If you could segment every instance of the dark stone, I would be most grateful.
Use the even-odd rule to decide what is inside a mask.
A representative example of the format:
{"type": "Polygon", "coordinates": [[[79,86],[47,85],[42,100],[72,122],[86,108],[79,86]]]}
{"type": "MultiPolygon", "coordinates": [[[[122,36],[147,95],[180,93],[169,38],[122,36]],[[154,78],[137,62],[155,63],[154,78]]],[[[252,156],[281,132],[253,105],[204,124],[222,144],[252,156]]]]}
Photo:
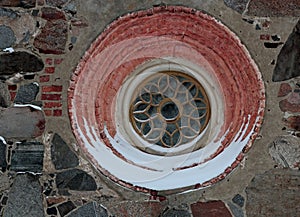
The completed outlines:
{"type": "Polygon", "coordinates": [[[4,107],[5,108],[9,106],[10,102],[10,94],[8,90],[7,85],[1,82],[0,83],[0,107],[4,107]]]}
{"type": "Polygon", "coordinates": [[[81,170],[77,169],[71,169],[73,170],[68,170],[57,174],[56,179],[57,188],[61,189],[65,189],[81,191],[95,191],[97,188],[96,182],[95,182],[94,178],[85,172],[81,170]]]}
{"type": "Polygon", "coordinates": [[[262,17],[268,17],[289,16],[295,16],[295,17],[299,16],[300,1],[298,0],[287,0],[283,1],[279,0],[267,0],[269,1],[263,0],[250,0],[247,8],[246,15],[262,17]]]}
{"type": "Polygon", "coordinates": [[[299,216],[300,210],[300,199],[299,195],[300,189],[300,175],[299,171],[295,170],[287,169],[280,169],[276,168],[278,169],[273,169],[263,174],[259,174],[254,177],[246,189],[247,198],[246,203],[246,212],[248,217],[265,216],[299,216]]]}
{"type": "Polygon", "coordinates": [[[288,38],[286,42],[282,48],[278,56],[276,65],[275,66],[273,74],[272,80],[276,82],[286,80],[300,76],[300,19],[293,31],[288,38]]]}
{"type": "Polygon", "coordinates": [[[50,6],[62,8],[61,7],[68,2],[68,0],[46,0],[46,4],[50,6]]]}
{"type": "Polygon", "coordinates": [[[58,20],[60,19],[65,20],[65,14],[61,11],[54,8],[53,8],[45,7],[47,8],[42,8],[42,18],[49,21],[54,20],[58,20]]]}
{"type": "Polygon", "coordinates": [[[248,0],[224,0],[225,5],[236,11],[241,14],[245,11],[247,4],[250,1],[248,0]]]}
{"type": "Polygon", "coordinates": [[[267,48],[276,48],[283,44],[282,42],[264,42],[264,46],[267,48]]]}
{"type": "Polygon", "coordinates": [[[57,208],[59,212],[61,217],[63,217],[71,211],[76,208],[76,207],[73,202],[69,201],[65,202],[57,206],[57,208]]]}
{"type": "Polygon", "coordinates": [[[12,74],[20,72],[36,72],[40,71],[44,68],[44,64],[41,58],[40,58],[35,55],[31,54],[27,52],[19,51],[21,52],[5,53],[0,55],[0,74],[12,74]]]}
{"type": "Polygon", "coordinates": [[[39,136],[43,134],[45,127],[45,118],[43,112],[35,109],[29,106],[22,107],[0,108],[0,131],[2,136],[8,139],[13,138],[34,138],[39,136]]]}
{"type": "Polygon", "coordinates": [[[56,207],[52,207],[47,209],[47,214],[50,215],[55,215],[56,216],[57,215],[57,211],[56,207]]]}
{"type": "Polygon", "coordinates": [[[231,213],[230,212],[222,201],[211,201],[207,202],[199,202],[192,204],[191,205],[192,212],[193,216],[218,216],[227,217],[231,217],[231,213]]]}
{"type": "Polygon", "coordinates": [[[67,217],[83,217],[81,216],[88,217],[108,217],[108,215],[107,210],[100,205],[99,205],[95,202],[90,202],[86,204],[68,214],[67,217]]]}
{"type": "Polygon", "coordinates": [[[74,15],[75,14],[77,13],[77,8],[75,2],[76,1],[70,1],[68,4],[63,7],[63,10],[74,15]]]}
{"type": "Polygon", "coordinates": [[[39,91],[39,85],[36,83],[30,83],[32,84],[23,85],[20,87],[14,100],[14,103],[19,104],[28,104],[35,100],[36,97],[39,91]]]}
{"type": "Polygon", "coordinates": [[[244,201],[245,203],[244,197],[239,194],[237,194],[237,196],[236,194],[232,200],[234,203],[241,207],[245,206],[244,205],[244,201]]]}
{"type": "Polygon", "coordinates": [[[9,26],[1,25],[0,26],[0,49],[9,48],[7,47],[12,47],[16,40],[16,39],[15,35],[13,31],[9,26]]]}
{"type": "Polygon", "coordinates": [[[11,165],[11,170],[18,172],[28,172],[41,173],[43,169],[44,147],[42,143],[36,142],[24,142],[22,143],[18,143],[16,149],[12,152],[11,165]]]}
{"type": "Polygon", "coordinates": [[[228,204],[228,205],[233,215],[233,217],[244,217],[244,213],[242,209],[242,208],[239,207],[231,203],[228,204]]]}
{"type": "Polygon", "coordinates": [[[66,21],[61,19],[58,20],[48,21],[44,27],[42,29],[41,33],[36,37],[34,41],[34,45],[41,53],[50,54],[63,54],[65,51],[66,44],[67,40],[68,26],[66,21]]]}
{"type": "Polygon", "coordinates": [[[15,18],[19,17],[18,13],[10,9],[4,8],[0,8],[0,17],[5,17],[3,16],[13,19],[17,19],[15,18]]]}
{"type": "Polygon", "coordinates": [[[31,8],[35,7],[36,1],[37,0],[3,0],[1,1],[0,2],[0,6],[9,7],[16,7],[31,8]]]}
{"type": "Polygon", "coordinates": [[[270,144],[269,148],[269,152],[273,159],[279,164],[283,167],[288,167],[290,168],[299,170],[300,168],[300,138],[293,136],[279,136],[270,144]]]}
{"type": "Polygon", "coordinates": [[[179,210],[172,208],[174,209],[169,209],[162,214],[161,216],[164,217],[179,217],[177,216],[184,217],[189,217],[191,216],[189,212],[186,210],[179,210]]]}
{"type": "Polygon", "coordinates": [[[51,147],[51,158],[54,165],[57,170],[70,168],[75,167],[79,165],[79,161],[77,156],[76,155],[69,147],[61,137],[57,134],[55,134],[52,140],[51,147]]]}
{"type": "Polygon", "coordinates": [[[6,154],[6,145],[0,138],[0,166],[2,169],[3,170],[7,167],[6,154]]]}
{"type": "Polygon", "coordinates": [[[25,74],[23,78],[26,80],[33,80],[35,78],[35,74],[25,74]]]}
{"type": "Polygon", "coordinates": [[[8,196],[7,206],[4,209],[3,217],[15,217],[19,216],[26,217],[31,217],[35,216],[44,217],[43,202],[41,191],[41,187],[39,181],[38,182],[39,177],[28,174],[19,174],[15,179],[8,196]]]}

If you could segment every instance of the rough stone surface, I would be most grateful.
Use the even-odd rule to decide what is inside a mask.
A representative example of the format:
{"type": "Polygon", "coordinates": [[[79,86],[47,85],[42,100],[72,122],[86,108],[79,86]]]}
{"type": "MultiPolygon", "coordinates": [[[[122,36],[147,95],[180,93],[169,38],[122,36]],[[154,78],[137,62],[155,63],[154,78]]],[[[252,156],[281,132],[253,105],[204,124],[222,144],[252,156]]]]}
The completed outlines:
{"type": "Polygon", "coordinates": [[[36,99],[36,97],[39,91],[39,87],[37,83],[31,83],[29,84],[20,86],[20,87],[14,100],[14,103],[21,104],[29,104],[36,99]]]}
{"type": "Polygon", "coordinates": [[[248,2],[250,1],[248,0],[224,0],[225,5],[236,11],[237,11],[237,12],[242,14],[245,10],[248,2]]]}
{"type": "Polygon", "coordinates": [[[19,52],[8,53],[2,54],[0,56],[0,74],[12,74],[20,72],[37,72],[42,70],[44,66],[43,62],[40,58],[33,54],[26,52],[21,51],[19,52]]]}
{"type": "Polygon", "coordinates": [[[191,216],[189,212],[186,210],[170,209],[168,210],[161,215],[163,217],[180,217],[178,216],[183,217],[189,217],[191,216]]]}
{"type": "Polygon", "coordinates": [[[39,110],[35,110],[34,108],[27,106],[23,107],[14,107],[5,109],[0,107],[0,128],[1,136],[8,138],[34,138],[41,135],[44,131],[45,127],[45,118],[43,112],[39,110]]]}
{"type": "Polygon", "coordinates": [[[57,208],[60,214],[60,216],[64,216],[68,214],[70,212],[76,208],[76,207],[73,202],[69,201],[68,201],[66,202],[65,202],[59,205],[57,208]]]}
{"type": "Polygon", "coordinates": [[[273,169],[263,174],[256,175],[249,185],[246,189],[247,196],[246,211],[248,217],[264,216],[268,217],[279,216],[298,216],[300,212],[300,206],[299,208],[300,198],[299,194],[300,188],[300,175],[299,171],[287,169],[273,169]]]}
{"type": "Polygon", "coordinates": [[[244,213],[242,209],[243,208],[241,208],[237,206],[232,203],[228,203],[228,205],[233,215],[233,217],[244,217],[244,213]]]}
{"type": "Polygon", "coordinates": [[[236,204],[241,207],[245,206],[244,205],[245,200],[244,197],[239,194],[237,194],[237,196],[236,194],[232,200],[232,202],[236,204]]]}
{"type": "Polygon", "coordinates": [[[250,0],[249,4],[248,5],[247,15],[252,15],[262,17],[266,17],[271,16],[269,17],[280,16],[299,16],[300,12],[300,4],[299,0],[287,0],[283,1],[279,0],[267,0],[269,1],[261,0],[250,0]]]}
{"type": "Polygon", "coordinates": [[[4,8],[0,8],[0,17],[7,17],[13,19],[14,19],[18,17],[18,14],[14,11],[10,9],[4,8]]]}
{"type": "Polygon", "coordinates": [[[140,202],[126,201],[116,205],[108,210],[115,216],[130,217],[134,216],[153,217],[159,216],[162,211],[164,210],[165,206],[160,203],[156,202],[140,202]]]}
{"type": "Polygon", "coordinates": [[[67,217],[81,217],[83,216],[88,217],[108,217],[108,215],[107,210],[100,205],[99,205],[95,202],[90,202],[73,211],[66,216],[67,217]]]}
{"type": "Polygon", "coordinates": [[[3,217],[14,217],[18,216],[27,217],[40,216],[40,217],[44,216],[43,205],[43,201],[41,192],[41,188],[38,180],[39,176],[34,176],[27,174],[23,174],[21,175],[17,175],[11,188],[8,199],[7,205],[4,210],[4,214],[3,217]]]}
{"type": "Polygon", "coordinates": [[[52,140],[51,147],[51,158],[54,165],[57,170],[70,168],[78,166],[79,162],[78,158],[76,155],[69,147],[61,137],[57,134],[55,134],[52,140]]]}
{"type": "Polygon", "coordinates": [[[280,86],[278,93],[277,97],[278,96],[279,97],[283,97],[287,95],[291,92],[292,92],[292,90],[291,86],[287,83],[282,83],[280,86]]]}
{"type": "Polygon", "coordinates": [[[213,217],[214,216],[231,217],[231,214],[225,205],[222,201],[211,201],[207,202],[198,202],[191,205],[192,212],[193,216],[209,216],[213,217]]]}
{"type": "MultiPolygon", "coordinates": [[[[282,81],[290,79],[295,77],[300,76],[300,21],[298,21],[298,22],[292,33],[291,33],[286,42],[282,48],[278,56],[277,62],[274,70],[272,80],[276,82],[278,81],[282,81]]],[[[286,5],[288,5],[283,1],[281,2],[286,5]]],[[[299,9],[300,7],[300,1],[299,3],[299,9]]]]}
{"type": "Polygon", "coordinates": [[[0,2],[0,6],[9,7],[16,7],[31,8],[35,7],[36,1],[37,0],[3,0],[1,1],[0,2]]]}
{"type": "Polygon", "coordinates": [[[0,49],[4,49],[5,48],[10,47],[15,43],[16,39],[13,31],[12,30],[9,26],[1,25],[0,26],[0,49]]]}
{"type": "Polygon", "coordinates": [[[42,18],[49,21],[54,20],[58,20],[60,19],[65,20],[65,16],[63,12],[54,8],[50,8],[46,7],[47,8],[42,8],[42,18]]]}
{"type": "Polygon", "coordinates": [[[300,131],[300,116],[291,116],[286,119],[284,119],[284,121],[287,127],[294,130],[299,131],[300,131]]]}
{"type": "Polygon", "coordinates": [[[57,174],[56,179],[57,188],[61,189],[65,189],[81,191],[93,191],[97,189],[97,186],[95,181],[92,176],[81,170],[77,169],[71,169],[73,170],[68,170],[57,174]]]}
{"type": "Polygon", "coordinates": [[[0,192],[2,192],[8,189],[9,189],[10,185],[11,185],[10,180],[7,175],[1,174],[0,175],[0,192]]]}
{"type": "Polygon", "coordinates": [[[4,143],[1,139],[0,141],[0,166],[2,169],[2,170],[7,167],[6,154],[6,144],[4,144],[4,143]]]}
{"type": "Polygon", "coordinates": [[[68,31],[67,26],[67,22],[64,20],[55,20],[50,22],[47,22],[46,24],[43,28],[41,33],[35,38],[34,45],[41,53],[50,54],[60,54],[64,53],[67,40],[67,33],[68,31]]]}
{"type": "Polygon", "coordinates": [[[288,167],[294,169],[300,169],[300,138],[294,137],[296,136],[280,136],[275,139],[275,141],[270,144],[269,148],[269,152],[273,159],[279,164],[283,167],[288,167]]]}
{"type": "Polygon", "coordinates": [[[45,146],[41,143],[37,142],[25,142],[21,143],[18,143],[16,148],[12,153],[11,166],[11,170],[19,172],[28,172],[41,173],[43,169],[44,147],[45,146]]]}
{"type": "Polygon", "coordinates": [[[0,83],[0,107],[8,107],[8,106],[10,103],[10,95],[8,90],[7,85],[1,82],[0,83]]]}
{"type": "Polygon", "coordinates": [[[285,99],[279,102],[279,106],[282,111],[284,112],[288,111],[289,112],[300,112],[300,92],[294,92],[290,94],[287,99],[285,99]]]}
{"type": "Polygon", "coordinates": [[[61,7],[69,1],[67,0],[46,0],[46,4],[50,6],[57,7],[61,7]]]}

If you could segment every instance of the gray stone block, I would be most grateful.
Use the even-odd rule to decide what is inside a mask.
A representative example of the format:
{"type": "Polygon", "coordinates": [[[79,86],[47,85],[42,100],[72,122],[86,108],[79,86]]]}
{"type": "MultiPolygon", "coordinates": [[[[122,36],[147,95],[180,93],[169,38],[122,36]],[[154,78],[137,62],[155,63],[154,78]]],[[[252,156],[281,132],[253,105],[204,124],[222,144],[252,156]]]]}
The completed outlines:
{"type": "Polygon", "coordinates": [[[1,25],[0,26],[0,49],[9,48],[7,47],[12,47],[16,40],[16,39],[15,35],[13,31],[9,26],[1,25]]]}
{"type": "Polygon", "coordinates": [[[19,89],[16,96],[14,100],[14,103],[21,104],[29,104],[33,101],[34,101],[39,91],[39,87],[37,83],[32,83],[30,84],[22,85],[19,89]]]}
{"type": "Polygon", "coordinates": [[[108,217],[108,215],[107,210],[100,205],[99,205],[95,202],[91,202],[82,206],[68,214],[66,217],[83,217],[81,216],[90,217],[108,217]]]}

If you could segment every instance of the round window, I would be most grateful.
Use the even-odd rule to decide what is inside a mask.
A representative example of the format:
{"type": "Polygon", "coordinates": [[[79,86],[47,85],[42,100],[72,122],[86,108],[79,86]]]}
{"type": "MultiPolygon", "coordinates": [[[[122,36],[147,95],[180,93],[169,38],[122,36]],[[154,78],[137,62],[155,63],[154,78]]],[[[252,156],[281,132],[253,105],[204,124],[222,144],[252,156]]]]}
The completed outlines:
{"type": "Polygon", "coordinates": [[[176,6],[156,7],[151,9],[132,13],[118,19],[108,26],[88,50],[73,74],[68,94],[69,111],[73,132],[84,154],[99,171],[114,181],[126,187],[145,192],[154,191],[178,191],[209,186],[222,179],[238,165],[256,137],[262,121],[265,99],[263,83],[258,69],[248,52],[236,35],[214,18],[194,9],[176,6]]]}

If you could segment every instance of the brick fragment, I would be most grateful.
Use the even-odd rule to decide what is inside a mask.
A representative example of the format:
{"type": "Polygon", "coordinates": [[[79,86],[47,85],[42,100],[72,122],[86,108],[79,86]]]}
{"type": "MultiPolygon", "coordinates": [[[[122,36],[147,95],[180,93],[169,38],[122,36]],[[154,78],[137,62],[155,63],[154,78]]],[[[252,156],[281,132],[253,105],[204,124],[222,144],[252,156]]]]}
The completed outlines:
{"type": "Polygon", "coordinates": [[[46,67],[45,69],[45,73],[52,74],[55,72],[55,67],[46,67]]]}
{"type": "Polygon", "coordinates": [[[46,108],[58,108],[62,107],[62,103],[58,102],[45,102],[43,107],[46,108]]]}
{"type": "Polygon", "coordinates": [[[61,94],[42,94],[41,100],[55,100],[53,101],[57,100],[61,100],[61,94]]]}
{"type": "Polygon", "coordinates": [[[52,116],[52,110],[44,110],[45,115],[48,116],[52,116]]]}
{"type": "Polygon", "coordinates": [[[62,86],[58,85],[54,85],[50,86],[43,86],[42,88],[42,92],[61,92],[62,90],[62,86]]]}
{"type": "Polygon", "coordinates": [[[54,110],[53,112],[53,116],[62,116],[62,110],[54,110]]]}
{"type": "Polygon", "coordinates": [[[42,75],[44,76],[40,76],[39,80],[41,81],[39,82],[49,82],[50,80],[50,76],[48,75],[42,75]]]}

